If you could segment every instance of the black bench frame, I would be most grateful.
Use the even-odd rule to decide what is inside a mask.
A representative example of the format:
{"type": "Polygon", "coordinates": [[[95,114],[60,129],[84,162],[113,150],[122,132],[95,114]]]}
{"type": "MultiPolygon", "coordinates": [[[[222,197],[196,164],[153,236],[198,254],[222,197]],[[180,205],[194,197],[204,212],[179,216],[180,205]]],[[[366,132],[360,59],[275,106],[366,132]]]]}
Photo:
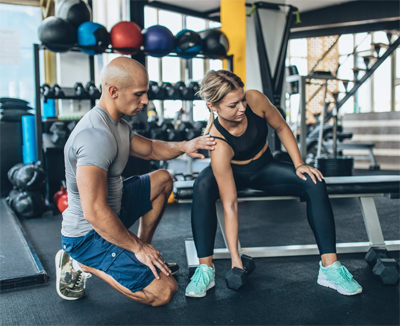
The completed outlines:
{"type": "MultiPolygon", "coordinates": [[[[367,252],[371,246],[385,246],[389,251],[400,250],[400,240],[395,240],[385,241],[382,231],[380,222],[374,199],[376,197],[399,198],[400,186],[400,176],[365,176],[361,177],[330,177],[325,178],[328,188],[328,194],[330,184],[332,187],[329,198],[358,198],[369,242],[357,242],[337,243],[337,253],[348,253],[367,252]],[[342,185],[347,185],[347,188],[353,187],[357,192],[338,193],[342,185]],[[388,191],[383,191],[386,184],[390,186],[388,191]]],[[[255,258],[260,257],[280,257],[287,256],[320,255],[316,244],[278,246],[256,247],[241,247],[239,240],[239,250],[240,254],[246,254],[255,258]]],[[[225,248],[214,248],[214,259],[230,259],[230,254],[227,243],[225,232],[224,216],[223,205],[219,199],[216,204],[217,214],[218,220],[225,244],[225,248]]],[[[266,196],[260,191],[250,190],[238,193],[238,201],[288,200],[298,199],[298,197],[286,196],[266,196]]],[[[197,267],[199,263],[193,239],[185,239],[185,246],[188,266],[191,270],[197,267]]],[[[181,187],[189,189],[193,187],[193,181],[175,182],[174,191],[181,187]]],[[[181,199],[177,198],[178,203],[191,202],[191,198],[181,199]]]]}

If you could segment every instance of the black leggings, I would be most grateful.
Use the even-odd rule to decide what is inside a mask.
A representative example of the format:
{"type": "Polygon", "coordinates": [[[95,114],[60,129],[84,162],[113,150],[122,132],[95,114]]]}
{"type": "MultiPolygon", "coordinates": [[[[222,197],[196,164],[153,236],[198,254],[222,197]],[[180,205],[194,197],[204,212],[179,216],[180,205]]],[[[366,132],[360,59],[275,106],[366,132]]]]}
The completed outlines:
{"type": "MultiPolygon", "coordinates": [[[[320,254],[336,253],[336,240],[335,227],[332,209],[327,193],[325,181],[314,183],[308,175],[306,175],[307,181],[303,180],[298,177],[292,164],[275,161],[269,149],[259,158],[245,165],[239,165],[231,164],[237,191],[247,188],[265,191],[268,195],[297,196],[305,199],[307,203],[307,211],[308,221],[314,234],[320,254]]],[[[192,209],[192,230],[197,251],[199,258],[212,256],[217,226],[217,220],[215,203],[219,196],[219,189],[210,165],[203,170],[195,180],[192,209]]]]}

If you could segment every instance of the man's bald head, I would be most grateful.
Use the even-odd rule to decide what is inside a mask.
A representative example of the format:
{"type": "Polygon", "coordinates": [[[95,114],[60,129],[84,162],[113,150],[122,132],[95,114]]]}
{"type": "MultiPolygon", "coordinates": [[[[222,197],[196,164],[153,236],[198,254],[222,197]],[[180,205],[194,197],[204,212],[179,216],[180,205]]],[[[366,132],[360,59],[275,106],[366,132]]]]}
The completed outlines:
{"type": "Polygon", "coordinates": [[[103,69],[101,73],[101,83],[103,89],[108,89],[105,87],[111,86],[115,86],[121,89],[127,86],[133,86],[135,82],[139,80],[148,79],[148,75],[147,71],[144,66],[137,61],[133,59],[126,57],[119,57],[114,59],[107,65],[103,69]]]}

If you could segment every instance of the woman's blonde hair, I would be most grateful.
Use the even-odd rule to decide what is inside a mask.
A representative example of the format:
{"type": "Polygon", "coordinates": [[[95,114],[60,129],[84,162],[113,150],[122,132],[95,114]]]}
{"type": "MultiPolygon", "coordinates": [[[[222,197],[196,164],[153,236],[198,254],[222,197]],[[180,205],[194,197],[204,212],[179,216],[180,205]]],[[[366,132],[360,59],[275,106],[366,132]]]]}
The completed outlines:
{"type": "MultiPolygon", "coordinates": [[[[226,70],[217,70],[219,71],[210,70],[206,75],[202,81],[200,87],[198,94],[206,103],[210,103],[216,105],[230,92],[233,90],[244,87],[244,84],[240,78],[235,74],[230,71],[226,70]]],[[[204,135],[208,134],[211,128],[214,123],[214,115],[213,111],[209,107],[210,113],[207,125],[203,132],[204,135]]]]}

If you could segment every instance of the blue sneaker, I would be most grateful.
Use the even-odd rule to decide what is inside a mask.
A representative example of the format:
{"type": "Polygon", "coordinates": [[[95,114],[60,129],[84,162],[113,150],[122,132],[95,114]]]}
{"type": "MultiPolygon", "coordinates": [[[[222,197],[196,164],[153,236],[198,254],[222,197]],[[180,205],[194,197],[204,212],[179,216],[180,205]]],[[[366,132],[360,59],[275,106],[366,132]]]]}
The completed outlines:
{"type": "Polygon", "coordinates": [[[191,281],[186,288],[185,295],[189,297],[206,297],[206,291],[210,289],[215,286],[215,267],[211,268],[207,264],[202,264],[197,267],[195,272],[191,279],[191,281]]]}
{"type": "Polygon", "coordinates": [[[362,288],[358,282],[354,279],[352,274],[348,271],[346,267],[342,265],[339,261],[334,262],[333,264],[327,267],[323,267],[320,260],[320,266],[318,278],[317,283],[320,285],[337,290],[341,294],[349,296],[358,294],[362,292],[362,288]]]}

